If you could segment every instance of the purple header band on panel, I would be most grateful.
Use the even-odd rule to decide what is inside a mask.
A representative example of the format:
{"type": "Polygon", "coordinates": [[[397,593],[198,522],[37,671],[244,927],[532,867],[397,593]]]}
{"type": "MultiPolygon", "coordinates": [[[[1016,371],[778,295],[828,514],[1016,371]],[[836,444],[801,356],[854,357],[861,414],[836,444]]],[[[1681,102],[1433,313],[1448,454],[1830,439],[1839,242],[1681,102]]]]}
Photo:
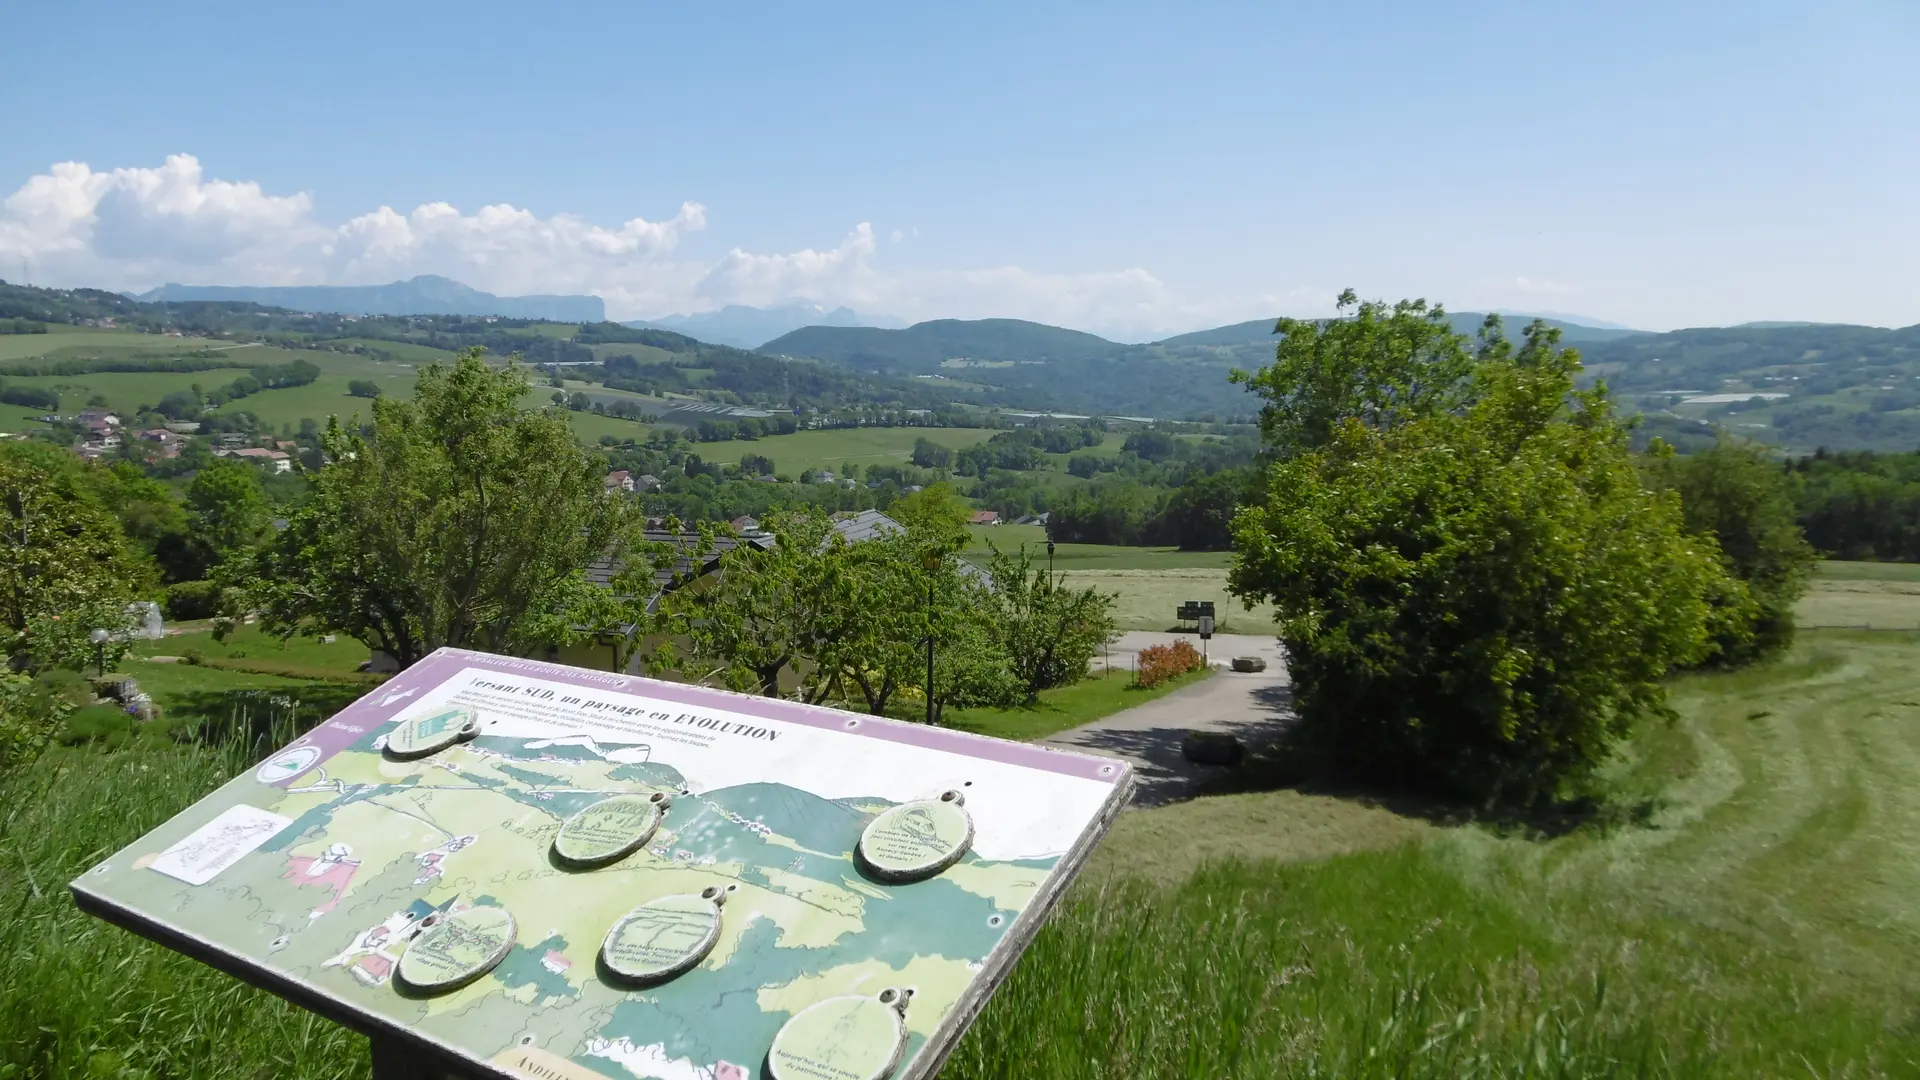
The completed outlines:
{"type": "MultiPolygon", "coordinates": [[[[387,722],[410,705],[465,670],[476,669],[711,708],[825,730],[829,730],[1113,784],[1127,776],[1131,766],[1122,760],[1047,748],[783,700],[633,676],[597,672],[545,662],[442,647],[290,744],[320,748],[323,761],[358,741],[365,733],[387,722]]],[[[289,785],[293,776],[277,782],[289,785]]]]}

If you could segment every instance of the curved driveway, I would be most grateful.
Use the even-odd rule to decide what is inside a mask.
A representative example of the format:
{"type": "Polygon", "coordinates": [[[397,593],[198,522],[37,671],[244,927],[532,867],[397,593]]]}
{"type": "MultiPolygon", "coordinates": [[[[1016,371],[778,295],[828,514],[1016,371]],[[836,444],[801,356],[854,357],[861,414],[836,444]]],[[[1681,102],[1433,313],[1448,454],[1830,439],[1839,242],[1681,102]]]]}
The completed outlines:
{"type": "MultiPolygon", "coordinates": [[[[1197,729],[1235,733],[1251,752],[1277,738],[1291,715],[1291,686],[1278,640],[1272,636],[1216,635],[1208,644],[1209,659],[1215,671],[1211,677],[1144,704],[1045,738],[1040,743],[1126,758],[1136,767],[1136,787],[1132,807],[1150,807],[1191,797],[1202,782],[1223,772],[1222,767],[1197,765],[1182,757],[1179,746],[1188,731],[1197,729]],[[1231,657],[1252,654],[1267,659],[1267,671],[1251,674],[1235,673],[1230,668],[1231,657]]],[[[1107,660],[1095,657],[1095,668],[1110,662],[1116,672],[1128,670],[1138,649],[1183,639],[1198,647],[1202,643],[1193,635],[1138,631],[1124,633],[1109,650],[1107,660]]]]}

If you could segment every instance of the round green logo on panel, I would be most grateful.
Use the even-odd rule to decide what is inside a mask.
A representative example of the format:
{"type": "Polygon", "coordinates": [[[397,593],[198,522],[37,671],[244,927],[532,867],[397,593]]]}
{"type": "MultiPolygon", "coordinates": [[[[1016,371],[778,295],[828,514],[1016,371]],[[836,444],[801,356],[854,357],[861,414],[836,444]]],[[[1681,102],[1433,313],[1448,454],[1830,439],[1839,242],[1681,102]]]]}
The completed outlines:
{"type": "Polygon", "coordinates": [[[500,962],[514,945],[518,933],[515,921],[506,909],[494,906],[476,906],[459,912],[430,914],[422,923],[422,928],[401,956],[395,976],[408,988],[424,992],[439,992],[460,987],[484,975],[500,962]]]}
{"type": "Polygon", "coordinates": [[[564,822],[553,841],[553,852],[561,863],[580,868],[600,867],[619,860],[646,844],[656,831],[671,800],[665,793],[656,792],[649,795],[636,793],[615,795],[592,804],[575,813],[564,822]]]}
{"type": "Polygon", "coordinates": [[[933,876],[958,861],[969,847],[973,833],[972,820],[963,807],[961,792],[949,790],[935,799],[908,802],[884,811],[865,828],[858,846],[859,863],[874,876],[885,881],[914,881],[933,876]]]}
{"type": "Polygon", "coordinates": [[[885,1080],[897,1066],[906,1041],[904,1010],[912,992],[890,987],[875,996],[845,996],[822,1000],[796,1014],[777,1032],[768,1055],[768,1070],[774,1080],[885,1080]]]}
{"type": "Polygon", "coordinates": [[[449,707],[399,723],[387,736],[385,748],[389,755],[404,760],[426,756],[478,734],[479,720],[471,710],[461,707],[449,707]]]}
{"type": "Polygon", "coordinates": [[[732,887],[723,888],[710,886],[697,895],[681,894],[665,896],[644,903],[623,916],[607,934],[599,957],[606,970],[624,981],[655,983],[670,979],[698,965],[713,948],[721,927],[721,906],[732,887]]]}

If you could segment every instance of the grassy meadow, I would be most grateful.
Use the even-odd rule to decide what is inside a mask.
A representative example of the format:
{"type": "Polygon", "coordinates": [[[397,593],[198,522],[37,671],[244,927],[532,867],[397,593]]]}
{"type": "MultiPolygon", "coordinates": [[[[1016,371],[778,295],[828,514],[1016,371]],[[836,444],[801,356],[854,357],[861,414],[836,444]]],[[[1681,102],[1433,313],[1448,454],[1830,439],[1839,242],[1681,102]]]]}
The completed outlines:
{"type": "Polygon", "coordinates": [[[1796,617],[1800,626],[1888,630],[1920,630],[1920,565],[1908,564],[1826,561],[1819,564],[1809,590],[1796,607],[1796,617]]]}
{"type": "Polygon", "coordinates": [[[909,463],[915,440],[922,437],[946,447],[959,448],[983,442],[994,432],[983,429],[912,427],[865,427],[811,430],[750,440],[698,444],[695,450],[705,462],[734,463],[748,453],[769,457],[781,473],[797,478],[802,470],[823,468],[838,472],[846,462],[863,467],[874,464],[893,465],[909,463]]]}

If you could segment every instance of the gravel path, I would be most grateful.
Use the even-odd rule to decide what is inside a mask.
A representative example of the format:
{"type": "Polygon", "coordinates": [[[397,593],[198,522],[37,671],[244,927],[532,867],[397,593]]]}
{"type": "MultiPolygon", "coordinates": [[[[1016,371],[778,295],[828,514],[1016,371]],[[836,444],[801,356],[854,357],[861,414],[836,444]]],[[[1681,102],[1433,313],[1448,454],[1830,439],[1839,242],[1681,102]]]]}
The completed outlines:
{"type": "MultiPolygon", "coordinates": [[[[1151,807],[1191,797],[1198,785],[1222,769],[1188,762],[1179,751],[1186,732],[1197,729],[1237,734],[1250,751],[1277,738],[1290,714],[1291,690],[1284,659],[1277,639],[1269,636],[1215,635],[1206,650],[1216,671],[1210,678],[1147,703],[1042,739],[1042,743],[1126,758],[1137,767],[1133,807],[1151,807]],[[1269,667],[1262,673],[1244,674],[1230,671],[1230,658],[1249,655],[1264,657],[1269,667]]],[[[1130,670],[1134,656],[1140,648],[1184,639],[1198,647],[1201,643],[1192,635],[1138,631],[1125,633],[1094,666],[1110,663],[1116,673],[1130,670]]]]}

